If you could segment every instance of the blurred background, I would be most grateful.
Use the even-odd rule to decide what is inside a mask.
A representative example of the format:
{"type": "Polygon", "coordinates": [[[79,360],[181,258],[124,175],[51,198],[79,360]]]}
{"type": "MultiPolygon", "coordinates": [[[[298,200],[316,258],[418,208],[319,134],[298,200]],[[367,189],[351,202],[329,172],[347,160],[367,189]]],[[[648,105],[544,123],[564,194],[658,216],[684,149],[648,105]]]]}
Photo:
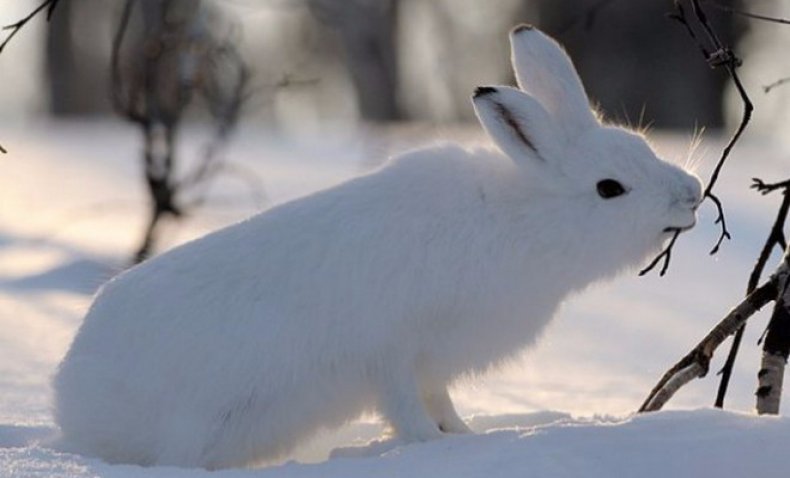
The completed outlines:
{"type": "MultiPolygon", "coordinates": [[[[592,99],[610,121],[651,127],[650,138],[664,157],[685,163],[695,132],[706,131],[694,161],[700,176],[706,179],[728,135],[740,119],[742,106],[723,70],[711,70],[683,27],[666,16],[675,10],[670,0],[58,0],[49,23],[43,13],[26,24],[0,55],[0,145],[9,150],[0,159],[0,422],[51,425],[47,379],[66,349],[96,288],[112,275],[138,261],[268,207],[361,174],[399,151],[446,139],[469,143],[485,141],[468,99],[477,85],[514,83],[509,63],[508,32],[515,24],[533,23],[566,45],[592,99]]],[[[573,301],[525,366],[480,388],[456,391],[463,414],[556,409],[582,414],[627,413],[635,409],[659,375],[741,297],[748,273],[771,224],[778,197],[762,197],[748,190],[751,177],[786,178],[790,116],[790,83],[765,92],[764,87],[789,76],[790,26],[749,20],[720,9],[733,7],[773,16],[790,18],[790,0],[703,0],[713,26],[744,61],[739,73],[756,107],[752,122],[721,177],[720,186],[733,238],[712,261],[707,253],[719,234],[709,203],[701,209],[700,225],[678,242],[669,278],[631,276],[573,301]]],[[[760,327],[756,326],[736,370],[732,406],[744,410],[752,406],[760,327]]],[[[26,16],[45,0],[0,0],[0,24],[9,25],[26,16]]],[[[712,404],[716,379],[694,385],[675,403],[688,407],[712,404]]]]}
{"type": "MultiPolygon", "coordinates": [[[[209,37],[233,46],[251,71],[250,97],[245,106],[245,119],[258,121],[267,128],[302,131],[349,126],[363,121],[451,123],[473,119],[468,97],[477,84],[512,84],[507,39],[508,30],[520,22],[534,23],[564,44],[573,57],[590,95],[615,121],[645,119],[658,128],[720,127],[724,121],[724,74],[712,74],[682,27],[664,16],[673,9],[671,0],[495,0],[166,0],[142,0],[136,3],[126,43],[142,42],[146,32],[154,35],[156,18],[176,24],[197,44],[209,37]]],[[[38,115],[69,117],[113,115],[111,96],[111,62],[113,38],[118,32],[125,1],[60,0],[49,26],[40,18],[31,22],[2,56],[1,115],[12,117],[38,115]]],[[[744,20],[711,7],[710,16],[725,41],[750,60],[755,47],[744,20]]],[[[4,24],[12,23],[38,5],[40,0],[2,0],[0,14],[4,24]]],[[[748,6],[767,14],[778,13],[785,1],[748,1],[748,6]]],[[[717,4],[731,6],[739,2],[722,0],[717,4]]],[[[177,54],[187,56],[186,47],[177,54]]]]}
{"type": "MultiPolygon", "coordinates": [[[[157,238],[164,219],[184,217],[197,207],[214,207],[213,185],[233,176],[257,202],[255,207],[238,213],[237,219],[267,204],[265,189],[279,187],[270,180],[274,169],[261,163],[272,154],[255,154],[246,139],[268,137],[277,142],[292,142],[283,149],[312,145],[308,154],[327,159],[329,149],[367,168],[404,149],[435,140],[478,141],[482,138],[468,97],[477,85],[514,83],[509,61],[508,31],[521,22],[534,24],[559,40],[570,53],[592,99],[609,121],[677,133],[689,139],[698,131],[715,131],[737,124],[743,108],[723,69],[711,70],[681,24],[668,17],[675,9],[669,0],[307,0],[58,0],[49,23],[43,13],[29,21],[0,56],[0,125],[29,132],[36,124],[53,136],[74,126],[86,125],[107,143],[112,133],[136,137],[126,149],[107,147],[131,155],[129,173],[145,176],[139,184],[150,205],[138,228],[144,232],[132,247],[135,262],[157,250],[157,238]]],[[[777,87],[766,95],[763,87],[790,75],[790,62],[780,61],[790,40],[790,26],[749,20],[727,9],[746,9],[765,15],[790,16],[788,2],[777,0],[703,0],[713,25],[725,44],[732,45],[746,65],[739,71],[757,109],[748,133],[784,144],[790,88],[777,87]]],[[[0,19],[5,26],[25,16],[44,0],[0,0],[0,19]]],[[[13,135],[3,136],[0,129],[0,145],[13,149],[13,135]]]]}

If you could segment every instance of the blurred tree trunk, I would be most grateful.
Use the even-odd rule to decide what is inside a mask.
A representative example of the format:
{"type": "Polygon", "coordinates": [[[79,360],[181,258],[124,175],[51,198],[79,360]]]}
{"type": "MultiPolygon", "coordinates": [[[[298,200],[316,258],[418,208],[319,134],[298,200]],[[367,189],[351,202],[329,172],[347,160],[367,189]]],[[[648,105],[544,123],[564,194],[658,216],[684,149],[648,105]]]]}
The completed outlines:
{"type": "MultiPolygon", "coordinates": [[[[636,122],[643,116],[657,127],[686,129],[698,126],[721,127],[724,123],[723,95],[728,76],[723,72],[712,72],[705,63],[683,27],[665,16],[674,9],[671,1],[638,2],[622,0],[540,0],[538,25],[565,45],[571,55],[592,99],[600,104],[603,110],[619,121],[636,122]]],[[[736,17],[712,8],[707,12],[726,45],[734,45],[742,32],[743,23],[736,17]]],[[[735,0],[721,0],[721,5],[735,5],[735,0]]],[[[534,4],[535,0],[524,0],[528,4],[534,4]]]]}
{"type": "Polygon", "coordinates": [[[50,112],[56,116],[107,113],[111,111],[109,96],[107,67],[109,46],[109,41],[102,38],[100,25],[109,20],[108,12],[112,11],[112,6],[101,2],[81,0],[59,0],[57,13],[53,15],[47,27],[45,49],[45,72],[48,85],[50,112]],[[82,24],[92,28],[81,29],[82,24]]]}
{"type": "Polygon", "coordinates": [[[307,0],[312,14],[320,21],[329,26],[338,33],[345,55],[345,60],[354,85],[360,112],[363,119],[374,121],[387,121],[401,119],[396,97],[397,83],[397,44],[398,0],[307,0]]]}

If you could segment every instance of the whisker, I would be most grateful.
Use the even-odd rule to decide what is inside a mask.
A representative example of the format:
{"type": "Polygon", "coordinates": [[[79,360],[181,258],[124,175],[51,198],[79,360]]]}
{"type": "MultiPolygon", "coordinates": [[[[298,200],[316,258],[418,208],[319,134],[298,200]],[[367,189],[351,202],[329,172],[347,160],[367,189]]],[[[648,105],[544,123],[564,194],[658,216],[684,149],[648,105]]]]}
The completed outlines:
{"type": "Polygon", "coordinates": [[[684,165],[684,169],[693,172],[697,170],[704,156],[699,149],[702,144],[705,127],[699,127],[696,123],[689,146],[684,165]]]}

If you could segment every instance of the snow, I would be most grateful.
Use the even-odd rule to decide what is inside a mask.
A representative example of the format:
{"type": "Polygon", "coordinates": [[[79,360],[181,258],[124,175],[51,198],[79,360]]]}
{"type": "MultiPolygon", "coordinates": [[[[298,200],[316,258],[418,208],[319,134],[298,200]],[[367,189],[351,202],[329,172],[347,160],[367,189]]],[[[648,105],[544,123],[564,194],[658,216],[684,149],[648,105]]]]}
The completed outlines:
{"type": "MultiPolygon", "coordinates": [[[[769,181],[783,178],[785,151],[755,134],[738,148],[722,179],[720,192],[733,238],[714,259],[706,254],[718,235],[713,207],[702,208],[699,227],[679,240],[668,277],[626,277],[610,285],[593,288],[568,303],[535,349],[497,373],[461,384],[452,392],[459,411],[479,434],[405,446],[381,440],[382,428],[373,417],[322,435],[300,449],[291,463],[264,470],[225,470],[211,476],[455,476],[665,476],[785,476],[790,460],[784,452],[790,436],[788,417],[755,417],[751,413],[760,350],[755,344],[768,316],[763,312],[747,330],[727,402],[728,412],[710,410],[726,345],[715,356],[711,376],[680,391],[665,412],[644,416],[631,415],[657,379],[740,299],[753,260],[772,221],[778,197],[764,197],[747,190],[749,178],[759,176],[769,181]]],[[[0,461],[0,477],[194,477],[208,473],[201,470],[120,466],[54,451],[45,444],[53,432],[48,381],[75,332],[95,287],[124,265],[145,219],[135,155],[138,149],[136,132],[118,123],[45,123],[19,126],[3,125],[3,143],[11,152],[0,161],[0,461]]],[[[261,175],[268,206],[345,179],[376,164],[387,152],[400,150],[433,134],[356,135],[349,133],[308,138],[264,135],[252,128],[241,132],[229,155],[261,175]]],[[[183,225],[168,228],[167,247],[248,215],[258,207],[242,180],[230,176],[213,187],[214,204],[194,213],[183,225]]],[[[672,157],[684,158],[689,138],[658,135],[657,147],[672,157]]],[[[715,136],[706,140],[699,173],[706,176],[722,143],[715,136]]],[[[201,130],[186,131],[185,152],[199,150],[201,130]]],[[[436,133],[467,139],[479,134],[474,129],[436,133]]]]}
{"type": "Polygon", "coordinates": [[[325,463],[310,465],[294,463],[262,470],[226,470],[215,472],[167,467],[144,468],[125,465],[111,465],[77,456],[58,453],[38,445],[0,449],[0,472],[1,476],[77,478],[98,476],[108,478],[146,477],[157,478],[210,476],[242,478],[246,476],[291,478],[330,477],[426,476],[455,478],[489,476],[592,477],[637,476],[645,478],[671,476],[675,478],[707,476],[737,477],[742,476],[780,477],[787,475],[786,445],[790,439],[790,419],[783,417],[757,419],[750,415],[710,410],[669,411],[622,419],[556,419],[538,415],[533,426],[497,430],[482,434],[451,437],[426,443],[395,447],[368,447],[369,456],[335,457],[325,463]]]}

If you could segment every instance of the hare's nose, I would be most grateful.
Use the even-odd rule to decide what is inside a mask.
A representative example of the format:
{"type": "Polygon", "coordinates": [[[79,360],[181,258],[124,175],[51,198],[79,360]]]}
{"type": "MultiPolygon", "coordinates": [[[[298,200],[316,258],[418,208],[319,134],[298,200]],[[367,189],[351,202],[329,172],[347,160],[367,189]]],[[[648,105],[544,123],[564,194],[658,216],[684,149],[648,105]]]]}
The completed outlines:
{"type": "Polygon", "coordinates": [[[696,211],[699,207],[702,201],[700,195],[696,194],[685,196],[680,202],[684,206],[689,208],[693,211],[696,211]]]}
{"type": "Polygon", "coordinates": [[[689,207],[693,210],[697,209],[701,203],[704,197],[702,189],[702,184],[696,177],[692,177],[693,180],[688,183],[682,196],[681,202],[689,207]]]}
{"type": "Polygon", "coordinates": [[[702,201],[701,193],[696,189],[690,189],[682,193],[675,199],[675,204],[683,208],[687,208],[693,211],[697,210],[702,201]]]}

